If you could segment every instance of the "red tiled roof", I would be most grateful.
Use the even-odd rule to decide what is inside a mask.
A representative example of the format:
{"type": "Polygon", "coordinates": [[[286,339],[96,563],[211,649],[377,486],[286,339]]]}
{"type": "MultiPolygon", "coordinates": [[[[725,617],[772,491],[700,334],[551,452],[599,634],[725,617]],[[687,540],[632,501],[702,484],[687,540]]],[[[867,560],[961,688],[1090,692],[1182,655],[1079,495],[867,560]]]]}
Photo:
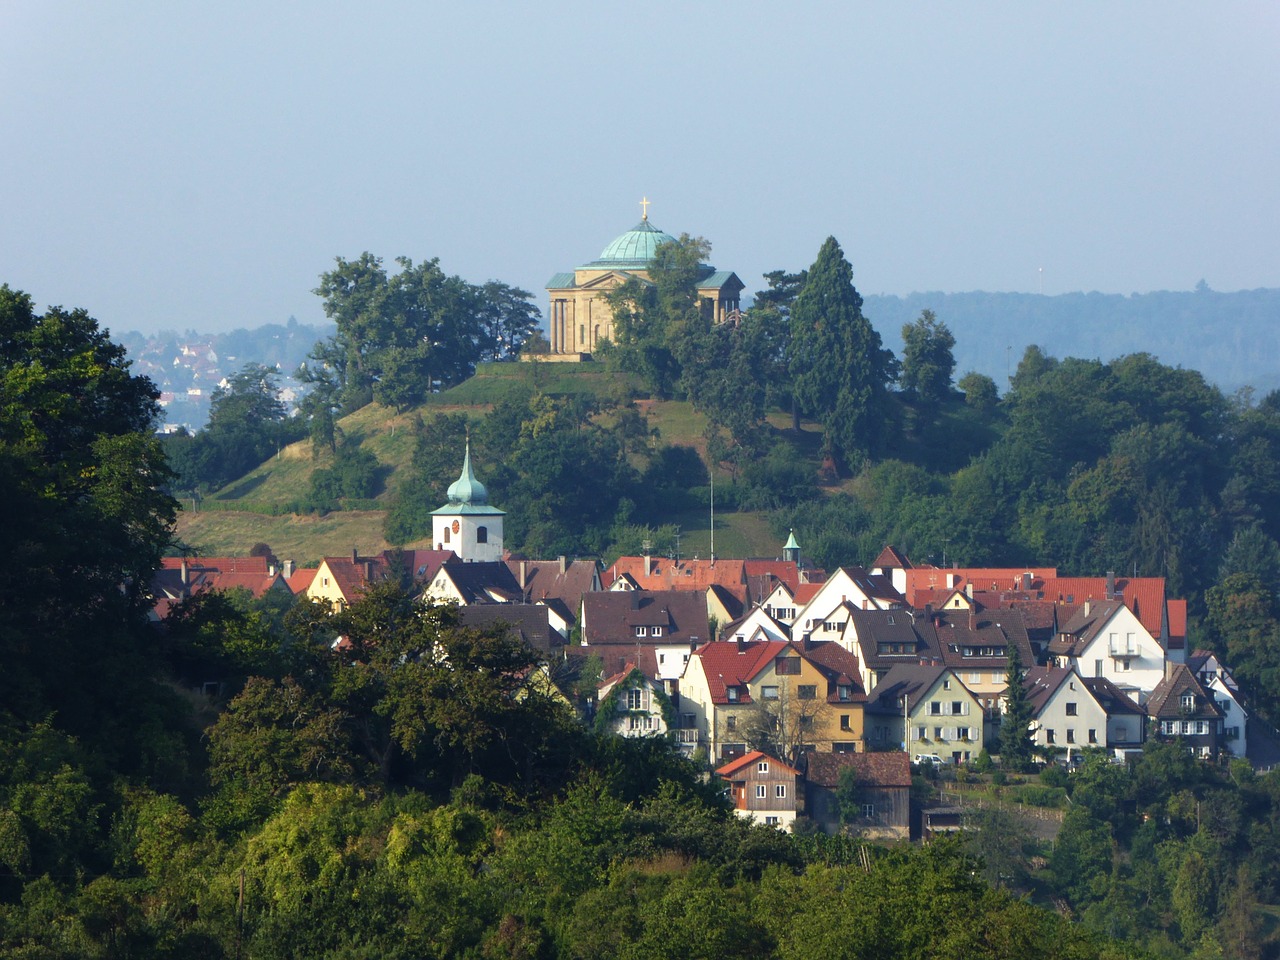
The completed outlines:
{"type": "Polygon", "coordinates": [[[620,557],[606,572],[601,580],[607,590],[618,577],[628,575],[642,590],[675,590],[704,592],[713,584],[727,588],[744,603],[747,599],[746,592],[745,560],[672,560],[660,557],[650,557],[650,573],[645,574],[645,557],[620,557]]]}
{"type": "Polygon", "coordinates": [[[906,570],[912,569],[912,563],[892,545],[886,545],[870,566],[884,570],[896,568],[906,570]]]}
{"type": "Polygon", "coordinates": [[[1185,649],[1187,633],[1187,601],[1183,599],[1169,599],[1167,603],[1169,638],[1169,646],[1173,649],[1185,649]]]}
{"type": "Polygon", "coordinates": [[[754,750],[725,764],[714,772],[717,776],[730,777],[739,771],[756,762],[763,760],[775,765],[783,772],[798,776],[800,771],[780,760],[759,750],[754,750]]]}
{"type": "Polygon", "coordinates": [[[716,704],[727,704],[726,686],[744,687],[738,702],[751,703],[749,691],[745,688],[746,684],[771,662],[774,657],[788,648],[789,644],[783,641],[766,641],[740,644],[734,641],[717,641],[703,646],[691,655],[700,658],[712,700],[716,704]]]}
{"type": "Polygon", "coordinates": [[[288,585],[296,596],[306,591],[310,586],[319,569],[317,568],[298,568],[292,577],[287,580],[288,585]]]}
{"type": "Polygon", "coordinates": [[[794,591],[794,599],[798,607],[802,607],[813,599],[821,589],[825,582],[811,582],[798,584],[794,591]]]}

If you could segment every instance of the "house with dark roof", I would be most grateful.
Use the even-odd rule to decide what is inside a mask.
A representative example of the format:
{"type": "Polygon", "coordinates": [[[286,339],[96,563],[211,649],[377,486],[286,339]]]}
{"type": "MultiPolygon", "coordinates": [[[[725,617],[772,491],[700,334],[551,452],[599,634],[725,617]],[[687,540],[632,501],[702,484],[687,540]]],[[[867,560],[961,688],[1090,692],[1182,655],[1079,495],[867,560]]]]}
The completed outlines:
{"type": "Polygon", "coordinates": [[[583,595],[602,590],[599,564],[590,560],[569,560],[563,555],[553,561],[544,561],[510,558],[506,561],[519,586],[526,603],[542,604],[548,607],[551,624],[566,642],[577,625],[583,595]]]}
{"type": "Polygon", "coordinates": [[[872,839],[907,839],[909,835],[911,775],[909,756],[901,751],[849,754],[808,753],[803,757],[805,798],[804,814],[831,835],[847,830],[872,839]],[[842,813],[838,799],[841,776],[848,769],[853,779],[855,809],[842,813]]]}
{"type": "Polygon", "coordinates": [[[1073,667],[1036,666],[1027,671],[1022,683],[1032,710],[1030,727],[1035,742],[1044,752],[1064,755],[1069,760],[1085,748],[1102,748],[1106,746],[1108,714],[1073,667]]]}
{"type": "Polygon", "coordinates": [[[153,574],[150,589],[155,602],[153,613],[156,618],[163,619],[174,605],[204,591],[244,590],[257,599],[273,591],[292,596],[287,577],[293,573],[291,560],[280,566],[263,556],[247,557],[193,557],[163,558],[159,569],[153,574]]]}
{"type": "Polygon", "coordinates": [[[659,682],[650,678],[635,664],[629,663],[620,671],[604,680],[597,689],[596,729],[610,731],[620,736],[639,738],[663,737],[673,734],[677,721],[672,703],[659,682]]]}
{"type": "Polygon", "coordinates": [[[518,640],[541,655],[544,660],[558,658],[564,645],[558,633],[550,626],[547,606],[532,604],[505,604],[483,603],[458,607],[459,622],[464,626],[479,629],[502,628],[513,638],[518,640]]]}
{"type": "Polygon", "coordinates": [[[1094,698],[1102,707],[1107,717],[1106,746],[1122,758],[1135,751],[1140,751],[1146,740],[1147,722],[1145,710],[1110,681],[1103,677],[1086,677],[1081,680],[1094,698]]]}
{"type": "Polygon", "coordinates": [[[745,819],[783,829],[789,829],[794,824],[801,801],[801,775],[799,770],[781,760],[760,751],[752,751],[743,755],[733,758],[715,770],[715,775],[725,783],[736,815],[745,819]]]}
{"type": "Polygon", "coordinates": [[[474,604],[513,604],[522,602],[523,594],[507,563],[500,561],[465,561],[455,556],[444,562],[424,590],[425,598],[438,602],[453,602],[464,606],[474,604]]]}
{"type": "Polygon", "coordinates": [[[1023,668],[1035,665],[1035,654],[1026,631],[1021,611],[1008,608],[989,610],[974,602],[966,609],[947,609],[934,612],[929,618],[935,633],[944,664],[952,669],[965,685],[990,711],[1005,689],[1010,651],[1016,648],[1023,668]]]}
{"type": "Polygon", "coordinates": [[[1166,658],[1164,649],[1124,601],[1117,599],[1084,602],[1063,625],[1059,634],[1049,645],[1050,656],[1059,667],[1075,666],[1082,676],[1107,678],[1141,705],[1165,677],[1166,658]]]}
{"type": "Polygon", "coordinates": [[[1154,689],[1144,705],[1153,724],[1153,736],[1165,741],[1183,742],[1197,757],[1215,757],[1221,746],[1224,714],[1213,695],[1203,685],[1186,664],[1170,664],[1168,674],[1154,689]]]}
{"type": "Polygon", "coordinates": [[[849,608],[864,610],[879,609],[898,609],[904,606],[903,597],[894,587],[890,578],[882,574],[874,574],[861,567],[841,567],[830,575],[798,613],[792,627],[794,640],[808,636],[815,640],[836,640],[847,626],[849,608]]]}
{"type": "Polygon", "coordinates": [[[839,640],[842,646],[851,651],[859,662],[859,676],[864,689],[871,690],[897,665],[915,665],[922,662],[941,661],[942,654],[929,618],[903,609],[881,610],[863,610],[848,603],[846,607],[847,622],[839,640]]]}
{"type": "Polygon", "coordinates": [[[865,710],[865,725],[868,749],[881,750],[904,746],[913,759],[923,756],[939,756],[945,761],[960,763],[973,759],[984,747],[984,708],[982,703],[968,690],[951,669],[941,664],[920,665],[895,665],[868,695],[865,710]]]}
{"type": "Polygon", "coordinates": [[[1186,662],[1188,667],[1205,689],[1214,696],[1219,707],[1223,712],[1223,727],[1220,748],[1236,757],[1248,757],[1249,710],[1245,697],[1224,662],[1213,651],[1198,649],[1188,656],[1186,662]]]}
{"type": "Polygon", "coordinates": [[[617,673],[627,662],[636,662],[674,693],[691,652],[710,640],[705,601],[701,595],[692,591],[594,591],[583,596],[580,620],[581,643],[588,651],[602,657],[606,674],[617,673]],[[645,661],[641,651],[650,651],[653,659],[645,661]],[[646,663],[652,663],[652,673],[646,663]]]}

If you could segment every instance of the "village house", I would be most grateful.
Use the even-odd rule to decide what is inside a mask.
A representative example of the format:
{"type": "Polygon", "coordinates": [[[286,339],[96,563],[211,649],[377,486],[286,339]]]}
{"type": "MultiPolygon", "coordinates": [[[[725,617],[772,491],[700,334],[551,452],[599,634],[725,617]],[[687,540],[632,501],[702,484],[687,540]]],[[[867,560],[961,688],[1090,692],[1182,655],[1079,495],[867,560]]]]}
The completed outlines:
{"type": "Polygon", "coordinates": [[[1153,723],[1153,736],[1163,741],[1183,742],[1194,755],[1201,757],[1216,757],[1222,745],[1223,712],[1212,693],[1205,688],[1186,664],[1170,664],[1167,676],[1155,687],[1145,705],[1147,712],[1153,723]]]}
{"type": "Polygon", "coordinates": [[[807,753],[804,758],[805,815],[830,835],[848,830],[871,839],[908,839],[910,827],[910,810],[911,774],[909,756],[901,751],[849,754],[807,753]],[[846,769],[852,772],[855,810],[843,817],[838,797],[841,775],[846,769]]]}
{"type": "Polygon", "coordinates": [[[898,609],[904,606],[903,598],[887,576],[872,573],[860,567],[842,567],[830,575],[798,613],[792,625],[793,638],[798,639],[808,636],[815,640],[837,640],[846,626],[849,618],[848,609],[898,609]]]}
{"type": "Polygon", "coordinates": [[[984,707],[950,669],[940,664],[894,666],[868,695],[865,710],[865,725],[868,750],[905,749],[916,763],[920,757],[938,756],[945,762],[961,763],[973,759],[984,747],[984,707]]]}
{"type": "Polygon", "coordinates": [[[1084,748],[1101,748],[1106,746],[1108,714],[1073,667],[1036,666],[1027,671],[1022,683],[1032,710],[1031,729],[1034,741],[1043,752],[1063,754],[1069,761],[1084,748]]]}
{"type": "Polygon", "coordinates": [[[596,728],[627,737],[659,737],[673,733],[676,720],[671,702],[659,682],[650,678],[635,664],[627,664],[623,670],[606,679],[597,689],[596,728]]]}
{"type": "Polygon", "coordinates": [[[788,830],[793,826],[801,802],[800,795],[801,773],[796,768],[772,756],[757,750],[732,759],[717,769],[714,774],[725,782],[736,815],[745,819],[788,830]]]}
{"type": "Polygon", "coordinates": [[[668,691],[674,692],[692,652],[710,639],[705,603],[700,594],[686,591],[606,591],[588,593],[583,596],[580,620],[581,645],[588,653],[600,656],[607,676],[619,672],[628,663],[645,664],[640,655],[641,650],[652,651],[653,678],[663,682],[668,691]]]}
{"type": "Polygon", "coordinates": [[[809,749],[827,752],[852,752],[861,749],[863,692],[857,681],[856,661],[837,643],[755,642],[720,641],[702,646],[692,655],[680,683],[680,711],[699,732],[713,761],[746,753],[752,740],[770,740],[791,758],[809,749]]]}
{"type": "Polygon", "coordinates": [[[1233,756],[1242,758],[1247,756],[1249,713],[1243,696],[1231,673],[1217,655],[1207,650],[1196,650],[1187,658],[1187,666],[1206,690],[1213,695],[1223,714],[1220,748],[1233,756]]]}
{"type": "Polygon", "coordinates": [[[1074,666],[1082,676],[1107,678],[1142,705],[1165,676],[1165,651],[1130,608],[1122,600],[1085,601],[1063,626],[1059,635],[1049,646],[1050,654],[1059,667],[1074,666]]]}
{"type": "Polygon", "coordinates": [[[941,651],[927,615],[919,616],[908,610],[863,610],[846,603],[847,620],[838,642],[858,659],[859,677],[864,690],[871,691],[895,665],[912,665],[941,659],[941,651]]]}

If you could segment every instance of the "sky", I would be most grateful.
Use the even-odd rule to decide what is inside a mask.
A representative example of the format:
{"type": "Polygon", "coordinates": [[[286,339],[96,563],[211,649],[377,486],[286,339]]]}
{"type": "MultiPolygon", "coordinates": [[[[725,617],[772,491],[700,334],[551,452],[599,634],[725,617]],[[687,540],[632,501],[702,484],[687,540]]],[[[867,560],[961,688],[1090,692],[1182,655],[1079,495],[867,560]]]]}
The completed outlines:
{"type": "Polygon", "coordinates": [[[711,240],[713,264],[760,290],[764,271],[809,266],[828,234],[839,239],[863,294],[984,291],[1124,293],[1192,289],[1201,278],[1217,291],[1280,287],[1280,3],[870,3],[830,2],[447,3],[81,2],[0,0],[0,282],[30,293],[39,306],[85,307],[109,330],[220,330],[325,318],[314,286],[336,257],[439,258],[443,270],[477,283],[494,278],[532,291],[545,312],[545,281],[590,259],[640,219],[642,197],[655,226],[711,240]]]}

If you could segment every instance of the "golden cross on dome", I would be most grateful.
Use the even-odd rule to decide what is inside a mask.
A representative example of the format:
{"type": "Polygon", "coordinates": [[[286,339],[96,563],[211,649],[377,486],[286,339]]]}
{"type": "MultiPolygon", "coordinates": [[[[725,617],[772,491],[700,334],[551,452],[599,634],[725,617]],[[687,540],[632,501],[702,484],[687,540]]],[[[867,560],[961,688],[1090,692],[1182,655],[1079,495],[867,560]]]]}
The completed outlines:
{"type": "Polygon", "coordinates": [[[647,221],[647,208],[651,201],[647,201],[647,197],[642,198],[641,204],[642,208],[642,219],[647,221]]]}

